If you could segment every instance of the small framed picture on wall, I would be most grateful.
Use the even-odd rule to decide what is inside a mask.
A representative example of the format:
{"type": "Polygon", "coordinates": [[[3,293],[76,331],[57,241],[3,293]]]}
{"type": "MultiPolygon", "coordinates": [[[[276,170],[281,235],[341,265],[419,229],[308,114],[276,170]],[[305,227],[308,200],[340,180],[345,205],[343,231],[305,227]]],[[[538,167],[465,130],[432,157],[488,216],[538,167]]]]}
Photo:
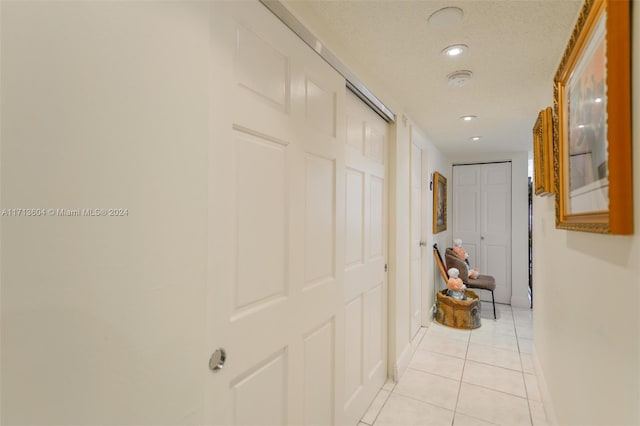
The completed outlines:
{"type": "Polygon", "coordinates": [[[447,229],[447,185],[446,178],[437,172],[434,172],[433,181],[433,233],[435,234],[443,231],[447,229]]]}

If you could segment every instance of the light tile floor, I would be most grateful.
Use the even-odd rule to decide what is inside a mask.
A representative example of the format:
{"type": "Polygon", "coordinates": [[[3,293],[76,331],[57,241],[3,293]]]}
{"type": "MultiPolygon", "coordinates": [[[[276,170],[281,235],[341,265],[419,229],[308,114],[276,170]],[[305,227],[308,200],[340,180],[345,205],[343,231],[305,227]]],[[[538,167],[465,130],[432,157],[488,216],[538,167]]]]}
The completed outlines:
{"type": "Polygon", "coordinates": [[[360,426],[381,426],[438,425],[461,426],[486,425],[548,425],[535,374],[531,355],[532,345],[533,318],[531,309],[513,308],[507,305],[496,305],[498,318],[494,321],[491,303],[482,302],[482,326],[475,330],[459,330],[443,326],[434,322],[417,337],[423,336],[408,368],[397,384],[389,382],[383,387],[361,420],[360,426]]]}

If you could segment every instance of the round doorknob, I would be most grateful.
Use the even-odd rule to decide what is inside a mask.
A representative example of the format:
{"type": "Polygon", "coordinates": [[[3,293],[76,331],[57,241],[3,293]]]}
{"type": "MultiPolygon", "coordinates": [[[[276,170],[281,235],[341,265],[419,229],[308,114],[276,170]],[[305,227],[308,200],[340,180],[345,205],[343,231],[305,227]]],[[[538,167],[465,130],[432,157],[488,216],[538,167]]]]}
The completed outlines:
{"type": "Polygon", "coordinates": [[[209,363],[209,368],[214,372],[222,369],[225,363],[226,359],[226,353],[223,348],[219,348],[214,352],[210,358],[209,363]]]}

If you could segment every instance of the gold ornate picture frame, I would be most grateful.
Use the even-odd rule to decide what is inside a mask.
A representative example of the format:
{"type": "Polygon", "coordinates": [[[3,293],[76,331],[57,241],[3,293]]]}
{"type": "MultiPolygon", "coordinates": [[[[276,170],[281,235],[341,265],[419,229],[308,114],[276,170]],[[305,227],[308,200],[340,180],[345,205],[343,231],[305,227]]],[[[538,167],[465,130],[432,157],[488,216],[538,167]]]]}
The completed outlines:
{"type": "Polygon", "coordinates": [[[533,128],[534,167],[535,189],[535,194],[540,196],[547,195],[551,195],[555,193],[553,176],[553,115],[551,106],[545,109],[540,111],[533,128]]]}
{"type": "Polygon", "coordinates": [[[447,229],[447,185],[446,178],[436,171],[433,176],[433,233],[436,234],[447,229]]]}
{"type": "Polygon", "coordinates": [[[611,234],[633,234],[632,154],[631,145],[630,48],[630,2],[626,0],[586,0],[554,79],[554,182],[556,193],[556,227],[562,229],[611,234]]]}

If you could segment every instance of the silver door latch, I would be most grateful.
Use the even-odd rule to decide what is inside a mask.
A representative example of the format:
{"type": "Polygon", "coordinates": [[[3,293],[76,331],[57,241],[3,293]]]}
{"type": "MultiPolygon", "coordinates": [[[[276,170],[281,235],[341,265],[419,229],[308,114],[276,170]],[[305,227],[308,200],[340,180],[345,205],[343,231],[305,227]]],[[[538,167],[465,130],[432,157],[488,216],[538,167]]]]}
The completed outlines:
{"type": "Polygon", "coordinates": [[[209,361],[209,368],[214,372],[222,369],[225,363],[226,359],[226,351],[222,348],[218,348],[212,355],[209,361]]]}

